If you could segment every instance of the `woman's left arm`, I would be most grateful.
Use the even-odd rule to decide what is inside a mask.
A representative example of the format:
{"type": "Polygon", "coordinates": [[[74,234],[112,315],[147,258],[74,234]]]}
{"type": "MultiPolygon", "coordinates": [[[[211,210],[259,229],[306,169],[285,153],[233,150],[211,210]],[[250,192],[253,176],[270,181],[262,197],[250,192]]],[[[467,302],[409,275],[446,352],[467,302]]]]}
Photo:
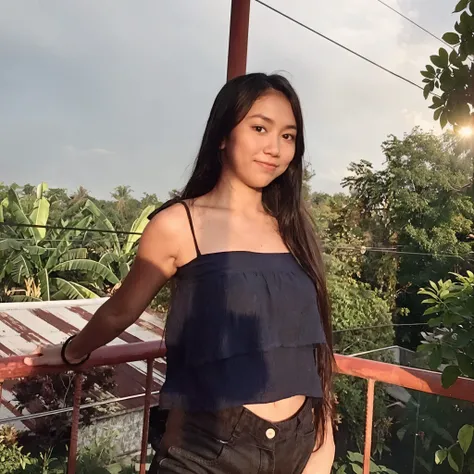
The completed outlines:
{"type": "Polygon", "coordinates": [[[335,456],[335,446],[333,428],[332,418],[326,422],[325,438],[324,441],[320,448],[312,454],[302,474],[330,474],[335,456]]]}

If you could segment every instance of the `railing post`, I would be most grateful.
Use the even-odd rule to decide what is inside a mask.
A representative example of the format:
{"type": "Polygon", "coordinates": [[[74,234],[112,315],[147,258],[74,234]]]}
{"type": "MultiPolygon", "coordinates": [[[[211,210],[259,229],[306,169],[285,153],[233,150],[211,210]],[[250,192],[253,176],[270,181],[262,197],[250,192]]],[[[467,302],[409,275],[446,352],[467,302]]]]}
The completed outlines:
{"type": "Polygon", "coordinates": [[[249,25],[250,9],[250,0],[232,0],[230,24],[228,57],[227,80],[246,73],[249,25]]]}
{"type": "Polygon", "coordinates": [[[147,359],[147,372],[145,393],[143,426],[142,437],[141,453],[140,460],[140,467],[139,474],[146,474],[146,461],[148,442],[149,422],[149,418],[151,402],[151,391],[153,379],[153,359],[147,359]]]}
{"type": "Polygon", "coordinates": [[[363,474],[370,474],[371,449],[372,445],[373,418],[373,417],[375,386],[375,381],[372,379],[368,379],[367,397],[366,414],[365,444],[364,449],[364,453],[363,474]]]}
{"type": "Polygon", "coordinates": [[[80,412],[81,399],[82,395],[83,374],[78,371],[75,375],[74,388],[73,407],[71,427],[70,441],[68,457],[68,463],[67,474],[75,474],[77,452],[78,436],[80,412]]]}

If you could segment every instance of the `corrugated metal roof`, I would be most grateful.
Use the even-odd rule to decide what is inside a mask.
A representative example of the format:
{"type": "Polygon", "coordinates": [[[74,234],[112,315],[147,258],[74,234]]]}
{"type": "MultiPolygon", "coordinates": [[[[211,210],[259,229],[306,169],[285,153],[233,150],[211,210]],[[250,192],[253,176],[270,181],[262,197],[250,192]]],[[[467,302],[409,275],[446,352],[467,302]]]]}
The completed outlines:
{"type": "MultiPolygon", "coordinates": [[[[85,326],[97,309],[105,302],[107,298],[29,303],[0,303],[0,357],[26,354],[32,351],[39,344],[57,344],[63,342],[68,336],[76,333],[85,326]]],[[[115,373],[116,387],[110,394],[98,390],[97,395],[99,399],[122,397],[139,394],[145,392],[146,374],[146,361],[137,361],[116,366],[115,373]]],[[[145,311],[139,319],[123,333],[107,345],[111,345],[147,341],[156,341],[158,345],[162,339],[164,324],[160,317],[150,311],[145,311]]],[[[0,406],[0,418],[5,418],[6,413],[16,417],[19,413],[12,405],[14,398],[11,392],[14,381],[6,381],[3,386],[2,402],[0,406]]],[[[154,381],[152,390],[159,390],[164,380],[165,364],[164,360],[158,358],[154,364],[154,381]]],[[[143,397],[120,402],[121,408],[126,409],[141,407],[143,403],[143,397]]]]}

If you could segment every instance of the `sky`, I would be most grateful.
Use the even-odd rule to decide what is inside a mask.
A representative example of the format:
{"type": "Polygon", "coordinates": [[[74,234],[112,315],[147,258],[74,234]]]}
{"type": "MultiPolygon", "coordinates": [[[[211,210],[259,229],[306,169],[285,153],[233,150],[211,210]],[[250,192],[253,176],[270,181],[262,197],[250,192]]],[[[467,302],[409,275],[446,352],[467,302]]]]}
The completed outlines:
{"type": "MultiPolygon", "coordinates": [[[[117,185],[130,185],[137,199],[150,192],[165,200],[170,190],[182,187],[190,173],[212,102],[226,79],[230,0],[85,0],[70,2],[59,0],[0,0],[0,182],[21,184],[46,182],[49,186],[67,188],[71,193],[82,184],[93,196],[106,199],[117,185]]],[[[351,162],[367,159],[378,168],[383,165],[382,142],[391,134],[401,137],[417,125],[427,130],[439,131],[421,91],[380,70],[258,4],[252,0],[248,53],[248,72],[281,72],[293,83],[300,97],[304,112],[307,147],[306,158],[315,173],[312,183],[313,190],[332,193],[341,191],[341,183],[351,162]]],[[[266,0],[270,5],[373,60],[420,84],[422,78],[419,73],[441,44],[375,0],[266,0]]],[[[416,21],[438,36],[453,29],[455,0],[384,0],[390,5],[416,21]]]]}

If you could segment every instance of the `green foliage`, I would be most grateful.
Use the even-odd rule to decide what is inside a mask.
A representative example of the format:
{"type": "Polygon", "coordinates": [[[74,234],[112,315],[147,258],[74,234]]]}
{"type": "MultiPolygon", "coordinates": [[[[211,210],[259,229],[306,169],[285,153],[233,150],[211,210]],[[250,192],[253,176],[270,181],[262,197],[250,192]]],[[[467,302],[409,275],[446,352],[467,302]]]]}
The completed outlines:
{"type": "Polygon", "coordinates": [[[428,297],[422,302],[430,307],[424,313],[431,316],[428,323],[432,331],[422,333],[423,341],[418,350],[428,354],[431,368],[436,371],[443,364],[442,384],[448,389],[461,375],[474,379],[474,318],[473,314],[474,306],[474,274],[468,270],[466,277],[455,273],[455,281],[447,280],[436,283],[431,281],[429,287],[420,290],[419,294],[428,297]]]}
{"type": "MultiPolygon", "coordinates": [[[[333,474],[363,474],[363,455],[359,453],[348,451],[346,459],[337,461],[333,467],[333,474]]],[[[377,465],[372,459],[370,465],[370,473],[378,473],[397,474],[396,472],[386,467],[381,465],[377,465]]]]}
{"type": "Polygon", "coordinates": [[[474,207],[471,198],[465,191],[468,185],[471,166],[470,159],[456,152],[456,142],[450,134],[440,137],[415,129],[401,140],[392,135],[382,146],[386,159],[386,168],[375,172],[371,164],[364,161],[350,166],[351,175],[343,180],[343,185],[349,189],[361,214],[363,228],[379,234],[378,244],[403,246],[403,250],[435,254],[425,258],[401,257],[399,267],[399,284],[416,283],[420,286],[430,279],[431,269],[437,261],[443,276],[448,272],[453,261],[443,258],[442,254],[457,254],[461,257],[468,255],[472,248],[471,244],[463,241],[460,237],[469,233],[473,227],[474,207]]]}
{"type": "Polygon", "coordinates": [[[342,354],[351,354],[361,351],[366,351],[389,346],[393,344],[394,332],[391,324],[392,320],[389,302],[384,297],[378,290],[374,290],[366,283],[358,281],[353,278],[334,275],[329,274],[328,285],[331,296],[334,331],[342,331],[336,334],[335,341],[338,352],[342,354]],[[352,331],[348,329],[373,327],[378,326],[372,329],[352,331]]]}
{"type": "Polygon", "coordinates": [[[53,457],[53,449],[49,447],[44,453],[40,453],[39,457],[31,458],[31,462],[29,466],[27,466],[25,470],[25,474],[62,474],[66,471],[67,467],[67,463],[66,459],[53,457]]]}
{"type": "Polygon", "coordinates": [[[390,295],[384,294],[379,289],[368,283],[361,281],[365,257],[362,251],[357,249],[363,249],[364,241],[357,231],[357,223],[347,214],[348,198],[342,195],[330,196],[314,193],[311,198],[311,210],[314,215],[319,234],[325,243],[325,255],[327,271],[328,288],[331,300],[333,328],[336,332],[335,345],[337,353],[348,354],[389,346],[393,343],[394,333],[391,325],[392,321],[391,308],[392,302],[390,295]],[[371,326],[387,326],[373,330],[357,331],[350,330],[371,326]]]}
{"type": "MultiPolygon", "coordinates": [[[[76,280],[76,289],[75,297],[96,297],[97,293],[77,281],[86,274],[90,277],[88,283],[92,288],[97,274],[102,275],[107,272],[107,268],[99,269],[97,263],[87,258],[86,249],[71,251],[83,239],[79,238],[79,231],[48,231],[44,228],[28,227],[32,225],[48,225],[50,204],[46,197],[47,185],[43,183],[38,186],[31,216],[27,218],[28,196],[20,198],[12,187],[2,204],[5,221],[23,225],[20,227],[12,226],[6,228],[7,236],[0,239],[0,257],[2,261],[0,272],[0,280],[7,288],[4,295],[11,301],[32,301],[64,298],[65,294],[58,283],[63,282],[65,277],[70,280],[76,280]]],[[[91,219],[78,217],[71,225],[79,227],[90,225],[91,219]]],[[[63,227],[67,222],[61,221],[57,226],[63,227]]]]}
{"type": "Polygon", "coordinates": [[[454,48],[449,52],[444,48],[440,48],[437,54],[430,56],[430,62],[421,73],[425,84],[423,93],[426,100],[432,94],[432,104],[430,108],[434,110],[434,120],[439,121],[443,128],[449,123],[453,125],[456,131],[459,127],[472,125],[472,116],[471,110],[474,103],[474,70],[470,58],[474,53],[474,0],[461,0],[456,6],[454,13],[461,13],[454,26],[454,31],[445,33],[442,39],[454,48]]]}
{"type": "Polygon", "coordinates": [[[23,448],[18,445],[16,433],[12,427],[8,426],[0,426],[0,474],[11,474],[16,471],[23,470],[32,462],[29,455],[22,452],[23,448]]]}
{"type": "MultiPolygon", "coordinates": [[[[30,185],[25,186],[23,195],[18,194],[14,187],[4,189],[0,197],[1,220],[23,225],[6,227],[5,236],[0,238],[0,281],[3,287],[3,299],[7,301],[29,301],[90,298],[113,293],[128,273],[134,257],[140,235],[147,223],[147,216],[154,210],[154,203],[160,203],[155,195],[146,195],[146,203],[138,207],[138,216],[130,224],[130,233],[122,243],[114,225],[98,204],[91,199],[83,188],[71,200],[62,189],[49,190],[44,182],[38,186],[34,195],[30,185]],[[54,227],[90,228],[90,231],[78,231],[29,227],[35,225],[43,226],[47,224],[54,227]],[[64,199],[72,201],[72,205],[65,207],[64,199]],[[106,230],[105,234],[95,229],[106,230]],[[51,222],[53,215],[56,220],[51,222]]],[[[126,196],[129,189],[117,189],[116,199],[121,199],[122,214],[130,214],[130,209],[122,207],[130,201],[126,196]]]]}
{"type": "Polygon", "coordinates": [[[92,473],[101,474],[109,474],[110,472],[106,467],[114,463],[117,454],[113,445],[113,437],[109,434],[96,439],[93,444],[81,450],[78,455],[78,465],[76,470],[77,474],[88,474],[92,473]]]}
{"type": "Polygon", "coordinates": [[[105,238],[100,254],[99,263],[107,267],[115,278],[115,285],[119,284],[119,281],[124,279],[128,273],[131,265],[135,256],[136,248],[140,235],[148,222],[148,216],[154,209],[154,205],[148,205],[142,210],[140,214],[132,223],[129,230],[130,234],[126,236],[125,242],[121,244],[112,224],[103,211],[90,200],[87,200],[84,206],[84,214],[91,213],[95,223],[95,228],[104,229],[109,231],[107,240],[105,238]]]}
{"type": "Polygon", "coordinates": [[[409,391],[410,397],[408,401],[400,412],[399,421],[394,424],[397,437],[401,443],[396,452],[413,452],[413,463],[424,471],[433,472],[443,472],[436,467],[435,456],[439,446],[450,445],[454,444],[456,435],[461,427],[465,424],[466,420],[474,419],[474,407],[471,403],[414,391],[409,391]]]}
{"type": "Polygon", "coordinates": [[[474,457],[471,449],[474,432],[474,425],[465,425],[458,431],[457,441],[447,448],[441,448],[436,452],[435,457],[436,464],[443,464],[447,458],[447,460],[449,465],[454,471],[460,473],[465,472],[474,473],[474,457]],[[469,453],[471,457],[467,457],[469,453]]]}
{"type": "MultiPolygon", "coordinates": [[[[367,382],[362,379],[355,379],[351,377],[343,376],[337,376],[334,382],[334,389],[338,399],[337,410],[337,421],[339,424],[339,431],[346,431],[350,433],[350,439],[342,442],[346,443],[346,448],[354,447],[359,450],[363,450],[365,435],[365,420],[367,393],[367,382]]],[[[374,408],[373,441],[373,454],[380,456],[387,450],[386,446],[390,438],[393,421],[387,414],[387,404],[388,399],[384,387],[377,385],[375,389],[374,408]]]]}
{"type": "MultiPolygon", "coordinates": [[[[80,450],[77,457],[76,466],[76,474],[132,474],[136,472],[133,465],[122,462],[116,462],[116,459],[119,454],[113,446],[113,439],[110,433],[95,440],[93,444],[80,450]]],[[[53,449],[51,448],[36,458],[32,458],[30,463],[23,472],[26,474],[64,474],[67,469],[67,458],[63,457],[53,457],[53,449]]]]}
{"type": "MultiPolygon", "coordinates": [[[[471,160],[457,149],[457,141],[450,133],[440,137],[415,129],[402,139],[392,136],[384,142],[382,147],[386,160],[384,168],[376,171],[368,161],[350,164],[351,175],[343,180],[343,185],[350,190],[352,198],[351,209],[360,217],[360,228],[368,247],[395,249],[387,252],[372,251],[362,267],[361,278],[387,293],[396,295],[398,309],[407,308],[409,315],[404,322],[421,322],[423,311],[416,293],[427,281],[442,278],[451,271],[462,271],[468,269],[468,259],[473,248],[472,242],[467,238],[474,227],[474,204],[467,191],[470,185],[471,160]],[[380,270],[382,275],[374,278],[380,270]]],[[[418,344],[419,330],[414,328],[412,335],[408,332],[401,341],[413,347],[418,344]]]]}
{"type": "MultiPolygon", "coordinates": [[[[466,277],[455,273],[455,281],[447,280],[436,283],[431,281],[429,287],[420,290],[419,294],[428,297],[422,302],[430,307],[424,313],[431,316],[429,324],[433,331],[423,333],[423,343],[419,346],[418,351],[428,353],[431,369],[436,370],[442,365],[442,382],[444,387],[448,388],[453,385],[459,376],[463,376],[474,379],[474,274],[468,270],[466,277]]],[[[439,465],[447,459],[452,469],[457,472],[462,472],[465,464],[474,470],[474,453],[470,452],[474,431],[474,426],[465,424],[458,432],[457,441],[447,448],[442,448],[436,452],[436,461],[439,465]]]]}
{"type": "Polygon", "coordinates": [[[114,431],[95,439],[93,444],[82,449],[78,454],[76,473],[79,474],[126,474],[136,472],[130,464],[121,463],[116,461],[118,454],[114,445],[114,431]]]}
{"type": "MultiPolygon", "coordinates": [[[[325,245],[325,256],[327,264],[328,288],[331,300],[333,327],[335,332],[334,343],[336,352],[344,354],[352,354],[362,351],[383,348],[393,344],[394,332],[391,323],[391,297],[361,280],[361,275],[365,257],[360,250],[363,246],[363,239],[357,229],[358,221],[355,214],[348,214],[347,209],[350,198],[341,194],[333,196],[320,193],[310,195],[310,210],[314,218],[319,234],[325,245]],[[386,327],[363,330],[359,328],[382,325],[386,327]]],[[[366,397],[366,382],[359,379],[338,376],[335,381],[335,391],[338,399],[337,420],[339,424],[338,437],[338,444],[359,449],[363,447],[366,397]]],[[[375,397],[373,444],[375,453],[381,455],[390,436],[391,420],[387,415],[385,390],[378,385],[375,397]]]]}

